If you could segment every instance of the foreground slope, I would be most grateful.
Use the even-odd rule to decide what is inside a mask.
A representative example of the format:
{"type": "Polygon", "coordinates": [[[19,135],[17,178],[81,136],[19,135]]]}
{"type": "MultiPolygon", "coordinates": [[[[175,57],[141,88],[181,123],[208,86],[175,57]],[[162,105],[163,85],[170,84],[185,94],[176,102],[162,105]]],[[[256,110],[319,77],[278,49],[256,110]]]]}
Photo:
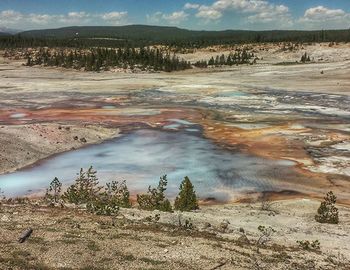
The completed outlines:
{"type": "Polygon", "coordinates": [[[300,200],[293,201],[276,202],[270,211],[262,211],[259,204],[246,204],[204,207],[195,213],[165,213],[141,211],[137,209],[123,209],[114,222],[110,217],[104,217],[91,215],[82,210],[66,208],[65,209],[51,208],[34,204],[11,204],[3,205],[0,214],[0,269],[13,269],[306,269],[350,269],[349,256],[350,209],[340,207],[340,224],[336,225],[318,224],[313,218],[319,203],[314,201],[300,200]],[[261,235],[257,228],[261,225],[271,227],[275,230],[267,243],[258,249],[256,244],[261,235]],[[321,250],[304,250],[298,246],[297,240],[320,241],[321,250]],[[22,244],[16,243],[20,233],[28,227],[32,227],[34,231],[28,241],[22,244]],[[186,229],[183,225],[187,219],[194,227],[186,229]],[[182,226],[178,225],[181,219],[182,226]]]}

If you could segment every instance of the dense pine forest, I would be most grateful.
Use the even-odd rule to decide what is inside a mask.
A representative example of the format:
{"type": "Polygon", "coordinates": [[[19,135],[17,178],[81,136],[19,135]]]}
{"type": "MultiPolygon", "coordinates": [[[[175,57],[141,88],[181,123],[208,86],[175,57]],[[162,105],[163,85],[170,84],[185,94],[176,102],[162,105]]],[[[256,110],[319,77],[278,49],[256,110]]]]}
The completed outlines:
{"type": "MultiPolygon", "coordinates": [[[[142,70],[165,71],[167,72],[183,70],[192,68],[192,63],[179,59],[176,55],[160,49],[142,47],[141,49],[131,48],[125,48],[113,49],[99,48],[78,50],[68,49],[54,49],[42,48],[26,53],[25,57],[27,60],[26,66],[32,66],[39,65],[60,67],[78,69],[76,70],[95,71],[109,70],[114,68],[131,69],[138,68],[142,70]]],[[[194,63],[194,67],[205,68],[209,66],[215,66],[251,64],[257,60],[250,61],[254,58],[254,54],[243,49],[230,53],[227,57],[224,55],[213,57],[208,61],[204,60],[194,63]]]]}
{"type": "Polygon", "coordinates": [[[250,43],[279,42],[350,42],[350,30],[330,30],[308,31],[241,31],[237,30],[215,31],[194,31],[172,27],[149,26],[143,25],[130,25],[128,26],[104,27],[69,27],[54,29],[26,31],[12,36],[0,36],[0,48],[48,47],[63,47],[80,48],[101,47],[116,48],[129,46],[130,47],[143,47],[153,45],[164,45],[175,48],[199,48],[217,45],[228,45],[250,43]]]}
{"type": "Polygon", "coordinates": [[[40,65],[62,67],[67,68],[82,69],[88,71],[94,71],[109,70],[113,68],[117,68],[130,69],[139,68],[143,70],[166,71],[167,72],[183,70],[191,68],[191,64],[190,63],[180,59],[173,54],[165,53],[159,49],[147,48],[139,48],[141,49],[129,48],[110,49],[102,48],[97,48],[86,50],[59,49],[53,50],[42,48],[34,53],[27,55],[27,66],[40,65]]]}
{"type": "Polygon", "coordinates": [[[223,54],[221,56],[217,55],[215,58],[213,57],[208,61],[204,60],[195,62],[194,66],[201,68],[205,68],[209,66],[226,66],[224,65],[230,66],[235,65],[250,64],[254,64],[258,58],[254,58],[254,53],[251,53],[244,49],[242,50],[237,50],[233,53],[232,51],[227,57],[223,54]],[[255,59],[252,62],[251,59],[255,59]]]}

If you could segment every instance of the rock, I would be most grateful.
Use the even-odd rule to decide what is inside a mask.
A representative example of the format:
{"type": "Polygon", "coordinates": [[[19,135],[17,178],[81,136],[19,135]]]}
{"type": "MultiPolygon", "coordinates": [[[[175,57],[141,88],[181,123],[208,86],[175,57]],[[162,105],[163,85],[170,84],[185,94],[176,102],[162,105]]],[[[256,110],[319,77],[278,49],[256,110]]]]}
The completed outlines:
{"type": "Polygon", "coordinates": [[[29,228],[25,230],[20,236],[18,240],[19,243],[24,243],[31,235],[33,231],[33,229],[31,228],[29,228]]]}
{"type": "Polygon", "coordinates": [[[84,138],[82,138],[81,137],[80,142],[85,143],[88,141],[84,138]]]}
{"type": "Polygon", "coordinates": [[[1,217],[1,221],[4,222],[9,222],[12,220],[8,217],[10,216],[4,215],[1,217]]]}
{"type": "Polygon", "coordinates": [[[250,244],[250,242],[248,238],[245,234],[243,234],[236,240],[241,244],[250,244]]]}
{"type": "Polygon", "coordinates": [[[74,140],[78,140],[78,136],[74,136],[73,138],[74,140]]]}
{"type": "Polygon", "coordinates": [[[204,229],[212,227],[210,226],[212,225],[208,222],[205,222],[203,225],[203,227],[204,229]]]}
{"type": "Polygon", "coordinates": [[[80,229],[81,227],[79,223],[74,223],[76,224],[71,225],[71,228],[76,229],[80,229]]]}
{"type": "Polygon", "coordinates": [[[164,253],[168,253],[168,249],[164,249],[164,253]]]}
{"type": "Polygon", "coordinates": [[[227,230],[230,223],[228,220],[223,220],[220,224],[220,228],[224,231],[226,231],[227,230]]]}

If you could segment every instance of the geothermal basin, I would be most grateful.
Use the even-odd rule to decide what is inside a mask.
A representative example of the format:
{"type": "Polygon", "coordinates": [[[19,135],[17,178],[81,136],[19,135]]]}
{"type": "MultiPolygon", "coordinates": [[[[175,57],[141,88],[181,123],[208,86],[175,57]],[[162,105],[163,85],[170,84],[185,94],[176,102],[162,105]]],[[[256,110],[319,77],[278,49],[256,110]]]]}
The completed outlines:
{"type": "Polygon", "coordinates": [[[4,191],[6,196],[12,197],[43,193],[53,178],[58,177],[65,187],[73,183],[80,168],[86,168],[93,166],[96,170],[101,184],[115,180],[120,181],[125,180],[132,194],[146,191],[149,185],[156,186],[161,175],[168,174],[168,188],[167,193],[172,199],[176,196],[181,181],[185,176],[189,176],[193,183],[201,199],[212,198],[218,201],[228,201],[234,199],[235,194],[245,192],[280,191],[287,187],[283,185],[301,178],[293,170],[294,162],[286,160],[271,160],[242,153],[222,148],[192,131],[164,131],[148,129],[144,129],[132,132],[98,145],[93,145],[77,150],[59,154],[37,163],[32,167],[23,169],[16,172],[0,176],[0,188],[4,191]]]}

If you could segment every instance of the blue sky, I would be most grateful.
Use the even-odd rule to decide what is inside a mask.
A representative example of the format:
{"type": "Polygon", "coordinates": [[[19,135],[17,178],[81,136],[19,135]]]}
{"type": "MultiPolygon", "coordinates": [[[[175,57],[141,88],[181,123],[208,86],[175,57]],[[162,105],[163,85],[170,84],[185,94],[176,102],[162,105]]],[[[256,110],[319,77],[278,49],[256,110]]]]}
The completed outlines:
{"type": "Polygon", "coordinates": [[[0,0],[0,27],[20,29],[35,29],[50,28],[77,25],[114,25],[137,24],[170,25],[192,29],[218,30],[225,29],[253,29],[257,30],[276,29],[327,29],[350,28],[350,0],[266,0],[158,0],[113,0],[107,1],[91,0],[0,0]]]}

